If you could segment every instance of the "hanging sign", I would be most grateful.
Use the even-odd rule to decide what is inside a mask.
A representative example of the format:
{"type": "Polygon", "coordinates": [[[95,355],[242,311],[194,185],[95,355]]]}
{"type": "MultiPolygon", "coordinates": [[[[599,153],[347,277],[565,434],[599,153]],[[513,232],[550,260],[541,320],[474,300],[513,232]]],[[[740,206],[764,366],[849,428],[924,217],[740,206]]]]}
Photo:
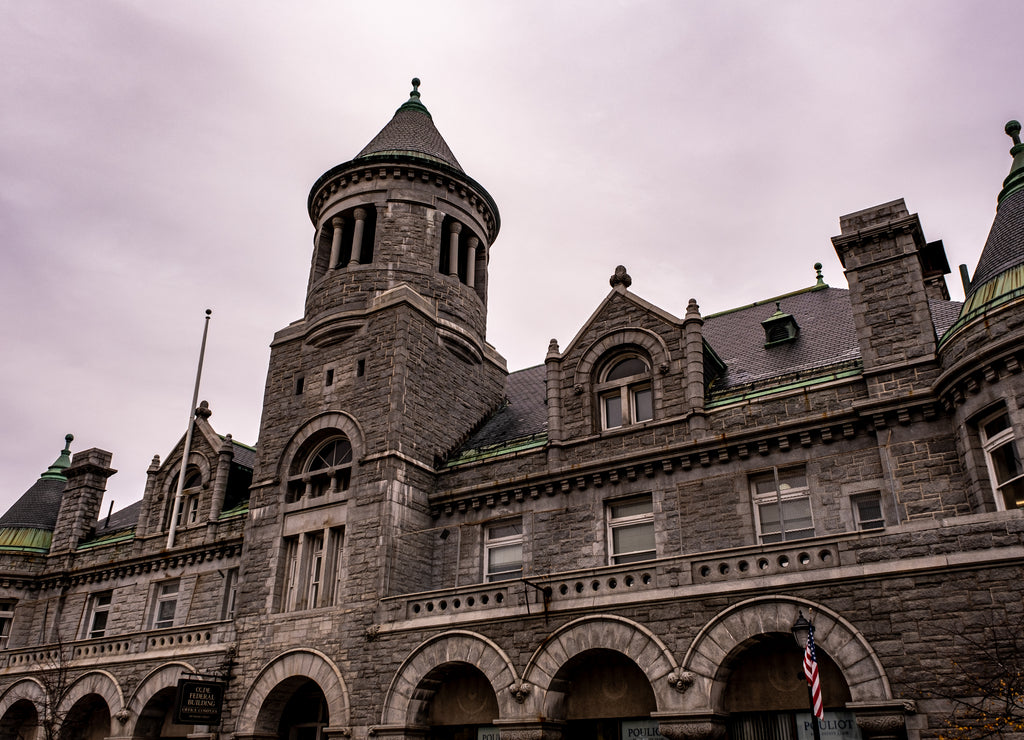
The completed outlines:
{"type": "Polygon", "coordinates": [[[223,682],[195,679],[180,678],[177,685],[177,697],[173,722],[177,724],[190,725],[219,725],[221,721],[221,715],[225,686],[223,682]]]}

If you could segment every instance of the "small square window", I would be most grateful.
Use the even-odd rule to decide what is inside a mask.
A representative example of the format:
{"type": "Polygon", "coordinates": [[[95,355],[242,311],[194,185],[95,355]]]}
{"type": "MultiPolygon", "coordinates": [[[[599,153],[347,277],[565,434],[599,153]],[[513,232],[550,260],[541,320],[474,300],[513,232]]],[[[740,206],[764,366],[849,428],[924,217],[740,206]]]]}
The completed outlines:
{"type": "Polygon", "coordinates": [[[335,369],[331,368],[326,370],[325,377],[325,386],[332,386],[334,381],[334,370],[335,369]]]}
{"type": "Polygon", "coordinates": [[[856,496],[851,499],[856,523],[858,530],[872,530],[884,528],[885,522],[882,510],[880,493],[874,492],[856,496]]]}
{"type": "Polygon", "coordinates": [[[608,503],[607,507],[609,558],[611,564],[624,564],[649,560],[656,557],[653,505],[651,495],[608,503]]]}
{"type": "Polygon", "coordinates": [[[500,522],[486,527],[484,548],[485,554],[485,580],[491,582],[515,579],[521,577],[523,569],[523,532],[521,520],[500,522]]]}
{"type": "Polygon", "coordinates": [[[156,629],[166,628],[174,626],[175,615],[179,589],[179,581],[175,579],[157,584],[155,594],[152,617],[152,627],[156,629]]]}
{"type": "Polygon", "coordinates": [[[102,638],[106,633],[112,598],[112,591],[106,591],[90,595],[88,602],[84,633],[86,638],[102,638]]]}
{"type": "Polygon", "coordinates": [[[365,359],[358,359],[356,366],[356,377],[363,377],[365,373],[365,359]]]}
{"type": "Polygon", "coordinates": [[[304,377],[301,376],[295,379],[295,395],[299,395],[303,394],[304,388],[304,377]]]}

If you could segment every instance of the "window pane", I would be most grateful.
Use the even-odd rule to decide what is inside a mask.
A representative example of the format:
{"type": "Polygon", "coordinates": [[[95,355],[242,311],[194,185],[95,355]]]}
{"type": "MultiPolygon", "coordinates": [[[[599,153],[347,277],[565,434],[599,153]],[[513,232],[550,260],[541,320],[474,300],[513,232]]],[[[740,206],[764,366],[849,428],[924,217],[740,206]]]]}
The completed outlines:
{"type": "Polygon", "coordinates": [[[1011,427],[1008,414],[1004,411],[995,418],[988,421],[983,425],[983,429],[986,439],[990,439],[995,436],[1000,432],[1011,427]]]}
{"type": "Polygon", "coordinates": [[[614,428],[622,426],[622,421],[621,398],[617,391],[615,395],[605,396],[602,400],[604,411],[605,428],[614,428]]]}
{"type": "Polygon", "coordinates": [[[172,600],[161,601],[158,606],[156,627],[163,627],[172,626],[175,614],[176,602],[172,600]]]}
{"type": "Polygon", "coordinates": [[[487,536],[488,540],[496,540],[511,536],[522,535],[522,526],[520,522],[508,523],[490,527],[487,531],[487,536]]]}
{"type": "Polygon", "coordinates": [[[648,368],[646,363],[638,357],[632,357],[620,361],[614,364],[608,371],[605,377],[605,381],[612,381],[648,372],[648,368]]]}
{"type": "Polygon", "coordinates": [[[351,462],[352,452],[351,445],[347,439],[339,438],[329,442],[319,449],[312,457],[306,471],[314,471],[333,467],[351,462]]]}
{"type": "Polygon", "coordinates": [[[104,611],[94,613],[92,628],[89,637],[103,637],[107,623],[108,616],[108,612],[104,611]]]}
{"type": "Polygon", "coordinates": [[[800,498],[782,502],[784,520],[787,533],[796,530],[801,530],[810,528],[812,524],[810,502],[808,498],[800,498]]]}
{"type": "Polygon", "coordinates": [[[617,555],[642,551],[653,551],[655,547],[654,529],[652,521],[631,525],[614,527],[612,531],[613,545],[613,553],[617,555]]]}
{"type": "Polygon", "coordinates": [[[649,514],[653,512],[653,504],[650,498],[628,501],[611,505],[612,519],[618,519],[645,514],[649,514]]]}
{"type": "Polygon", "coordinates": [[[999,488],[999,491],[1003,498],[1006,509],[1024,508],[1024,478],[1020,478],[999,488]]]}
{"type": "Polygon", "coordinates": [[[1022,474],[1022,465],[1016,447],[1015,441],[1011,439],[1009,442],[998,447],[990,452],[998,485],[1004,483],[1022,474]]]}
{"type": "Polygon", "coordinates": [[[488,553],[489,557],[488,569],[490,573],[512,570],[520,570],[522,563],[522,544],[512,544],[509,545],[490,548],[488,553]]]}
{"type": "Polygon", "coordinates": [[[639,422],[653,419],[653,401],[651,388],[647,387],[639,390],[634,391],[633,396],[635,415],[635,421],[639,422]]]}

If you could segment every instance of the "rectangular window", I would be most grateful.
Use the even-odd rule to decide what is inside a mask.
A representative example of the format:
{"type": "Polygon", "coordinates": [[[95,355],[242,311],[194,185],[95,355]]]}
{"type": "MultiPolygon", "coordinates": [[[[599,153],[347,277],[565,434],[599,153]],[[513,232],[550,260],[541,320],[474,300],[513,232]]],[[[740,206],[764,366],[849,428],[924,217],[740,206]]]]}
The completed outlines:
{"type": "Polygon", "coordinates": [[[775,469],[769,472],[752,476],[750,480],[756,515],[759,536],[761,544],[786,541],[815,536],[805,469],[801,468],[775,469]]]}
{"type": "Polygon", "coordinates": [[[222,604],[221,619],[233,619],[235,615],[236,602],[237,598],[238,580],[239,568],[231,568],[224,573],[224,594],[222,604]]]}
{"type": "Polygon", "coordinates": [[[489,582],[508,580],[518,578],[522,576],[523,532],[521,519],[491,525],[486,528],[484,548],[485,556],[485,580],[489,582]]]}
{"type": "Polygon", "coordinates": [[[856,496],[851,499],[856,523],[858,530],[871,530],[884,528],[885,524],[881,506],[881,495],[877,492],[873,492],[856,496]]]}
{"type": "Polygon", "coordinates": [[[4,600],[6,601],[0,601],[0,649],[6,649],[8,645],[10,635],[13,622],[15,601],[4,600]]]}
{"type": "Polygon", "coordinates": [[[283,543],[282,611],[309,609],[333,605],[340,598],[341,588],[344,527],[324,529],[286,538],[283,543]]]}
{"type": "Polygon", "coordinates": [[[174,626],[175,615],[179,589],[179,581],[175,579],[157,584],[154,597],[151,626],[156,629],[166,628],[174,626]]]}
{"type": "Polygon", "coordinates": [[[611,564],[627,564],[656,558],[653,505],[651,495],[608,503],[607,510],[609,557],[611,564]]]}
{"type": "Polygon", "coordinates": [[[108,620],[112,599],[112,591],[106,591],[90,595],[88,602],[84,633],[86,638],[99,638],[104,636],[107,630],[108,620]]]}
{"type": "Polygon", "coordinates": [[[1024,508],[1024,471],[1010,419],[1007,410],[1003,409],[995,414],[983,419],[979,427],[993,490],[998,508],[1005,509],[1024,508]]]}
{"type": "Polygon", "coordinates": [[[334,369],[326,369],[325,384],[327,386],[332,386],[334,381],[334,369]]]}

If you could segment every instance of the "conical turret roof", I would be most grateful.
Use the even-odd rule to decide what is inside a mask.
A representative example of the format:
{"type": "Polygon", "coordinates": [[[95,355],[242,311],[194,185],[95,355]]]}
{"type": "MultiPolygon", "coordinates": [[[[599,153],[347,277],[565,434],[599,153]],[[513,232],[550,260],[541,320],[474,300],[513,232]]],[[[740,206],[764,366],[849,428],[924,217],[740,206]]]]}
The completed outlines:
{"type": "Polygon", "coordinates": [[[49,549],[50,535],[55,527],[67,478],[64,471],[71,465],[70,445],[74,435],[68,434],[65,438],[65,446],[55,461],[0,519],[0,550],[7,549],[45,551],[49,549]]]}
{"type": "Polygon", "coordinates": [[[1003,190],[999,193],[997,212],[990,232],[966,294],[965,310],[977,308],[1024,286],[1019,280],[1008,280],[1011,273],[1024,266],[1024,146],[1019,137],[1021,126],[1017,121],[1011,121],[1005,126],[1006,133],[1012,137],[1014,144],[1010,151],[1014,158],[1010,173],[1004,181],[1003,190]]]}
{"type": "Polygon", "coordinates": [[[442,163],[460,172],[464,171],[445,141],[433,123],[432,116],[420,100],[419,86],[421,81],[415,77],[412,81],[413,88],[408,101],[398,108],[390,122],[360,151],[355,160],[395,155],[417,157],[442,163]]]}

